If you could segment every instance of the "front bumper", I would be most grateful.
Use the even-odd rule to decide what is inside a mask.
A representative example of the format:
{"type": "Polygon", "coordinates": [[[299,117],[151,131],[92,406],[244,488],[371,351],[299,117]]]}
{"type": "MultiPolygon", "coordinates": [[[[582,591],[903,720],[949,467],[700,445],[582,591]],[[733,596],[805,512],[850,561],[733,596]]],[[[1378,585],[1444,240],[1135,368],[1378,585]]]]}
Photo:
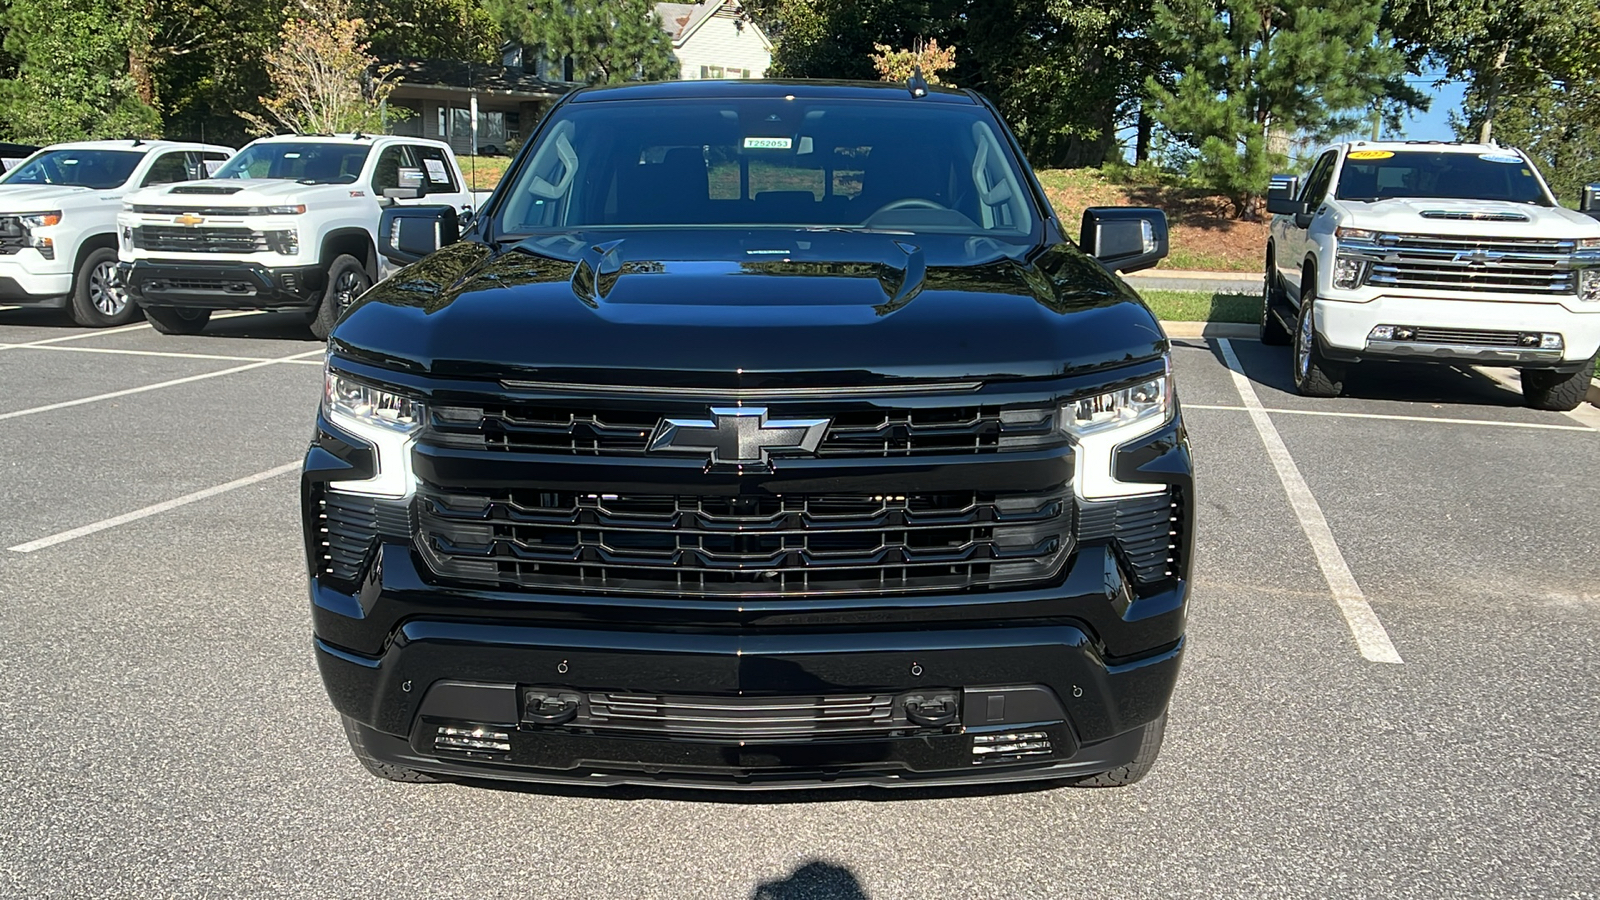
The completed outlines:
{"type": "Polygon", "coordinates": [[[282,310],[313,310],[321,300],[324,274],[318,266],[267,267],[259,263],[136,260],[119,264],[119,274],[131,297],[141,306],[218,310],[251,309],[282,310]]]}
{"type": "Polygon", "coordinates": [[[1367,359],[1427,360],[1576,371],[1600,350],[1600,313],[1574,313],[1558,303],[1516,302],[1385,294],[1364,302],[1348,302],[1337,298],[1317,297],[1315,315],[1323,351],[1333,359],[1348,361],[1367,359]],[[1453,341],[1387,341],[1368,338],[1378,324],[1442,330],[1544,333],[1562,334],[1562,351],[1519,348],[1512,346],[1485,346],[1453,341]]]}
{"type": "Polygon", "coordinates": [[[0,304],[60,308],[71,294],[73,278],[72,259],[47,260],[30,248],[26,248],[10,256],[0,256],[0,304]]]}
{"type": "Polygon", "coordinates": [[[662,784],[729,788],[840,785],[900,786],[1058,778],[1102,772],[1129,763],[1139,749],[1140,727],[1162,716],[1179,671],[1182,642],[1134,661],[1108,664],[1083,629],[1067,624],[899,632],[762,635],[627,632],[416,621],[407,624],[383,656],[368,659],[317,641],[317,660],[337,709],[360,724],[364,748],[377,759],[419,770],[465,776],[595,785],[662,784]],[[855,732],[832,733],[826,720],[778,734],[738,734],[719,722],[740,702],[771,700],[770,706],[866,703],[877,702],[883,717],[855,732]],[[949,724],[912,722],[905,706],[937,697],[955,701],[949,724]],[[537,721],[529,696],[568,698],[573,719],[555,724],[537,721]],[[595,710],[612,710],[620,697],[642,710],[676,707],[680,715],[637,716],[621,728],[595,710]],[[495,745],[486,749],[452,749],[447,735],[464,731],[489,736],[495,745]],[[716,707],[692,722],[680,714],[695,703],[716,707]]]}

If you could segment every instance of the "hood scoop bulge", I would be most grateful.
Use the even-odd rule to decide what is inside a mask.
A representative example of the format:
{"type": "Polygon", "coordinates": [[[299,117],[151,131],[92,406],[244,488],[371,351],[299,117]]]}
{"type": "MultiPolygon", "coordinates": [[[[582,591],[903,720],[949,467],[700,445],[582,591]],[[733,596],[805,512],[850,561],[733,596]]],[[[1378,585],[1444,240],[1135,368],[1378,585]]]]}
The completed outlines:
{"type": "Polygon", "coordinates": [[[244,187],[206,185],[192,184],[190,185],[177,185],[170,189],[168,193],[175,194],[231,195],[241,191],[244,187]]]}
{"type": "Polygon", "coordinates": [[[1525,214],[1517,212],[1466,210],[1425,210],[1419,213],[1422,218],[1433,219],[1504,222],[1527,222],[1531,219],[1525,214]]]}

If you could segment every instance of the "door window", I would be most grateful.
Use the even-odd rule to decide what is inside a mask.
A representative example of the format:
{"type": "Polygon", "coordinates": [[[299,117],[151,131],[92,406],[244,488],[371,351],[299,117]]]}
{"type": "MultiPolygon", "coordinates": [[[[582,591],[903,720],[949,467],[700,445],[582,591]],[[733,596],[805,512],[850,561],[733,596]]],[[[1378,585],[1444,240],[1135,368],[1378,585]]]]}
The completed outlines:
{"type": "Polygon", "coordinates": [[[417,163],[423,170],[429,193],[453,193],[460,190],[452,168],[444,150],[438,147],[413,145],[409,148],[417,163]]]}
{"type": "Polygon", "coordinates": [[[376,162],[372,180],[374,195],[381,198],[387,189],[401,187],[400,178],[400,169],[408,164],[404,146],[396,144],[384,149],[376,162]]]}
{"type": "Polygon", "coordinates": [[[1307,211],[1312,211],[1321,205],[1327,194],[1331,181],[1334,166],[1337,156],[1337,151],[1329,151],[1320,158],[1309,177],[1302,198],[1305,202],[1307,211]]]}
{"type": "Polygon", "coordinates": [[[185,151],[163,153],[153,162],[141,186],[164,185],[189,180],[191,176],[185,151]]]}

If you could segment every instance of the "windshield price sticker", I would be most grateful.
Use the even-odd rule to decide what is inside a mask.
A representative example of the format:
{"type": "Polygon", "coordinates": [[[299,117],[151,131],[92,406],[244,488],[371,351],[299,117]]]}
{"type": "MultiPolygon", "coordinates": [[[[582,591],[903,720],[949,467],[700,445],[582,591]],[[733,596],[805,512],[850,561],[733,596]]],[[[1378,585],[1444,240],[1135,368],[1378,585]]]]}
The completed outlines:
{"type": "Polygon", "coordinates": [[[764,149],[787,150],[792,148],[792,139],[785,137],[746,137],[743,142],[744,149],[764,149]]]}
{"type": "Polygon", "coordinates": [[[1350,152],[1347,158],[1351,160],[1376,160],[1392,158],[1395,154],[1393,151],[1382,150],[1356,150],[1350,152]]]}
{"type": "Polygon", "coordinates": [[[1481,154],[1479,158],[1486,161],[1498,163],[1511,164],[1521,164],[1525,161],[1519,156],[1508,154],[1492,154],[1481,154]]]}

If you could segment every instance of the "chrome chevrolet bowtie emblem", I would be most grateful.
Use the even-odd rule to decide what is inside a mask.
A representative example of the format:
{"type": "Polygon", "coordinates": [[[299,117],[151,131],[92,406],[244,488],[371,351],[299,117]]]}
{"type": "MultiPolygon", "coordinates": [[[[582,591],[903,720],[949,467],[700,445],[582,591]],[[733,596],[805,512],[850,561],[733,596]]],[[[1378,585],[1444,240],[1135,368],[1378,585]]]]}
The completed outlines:
{"type": "Polygon", "coordinates": [[[1471,265],[1480,265],[1492,262],[1500,262],[1506,254],[1502,252],[1485,250],[1480,248],[1457,252],[1454,256],[1453,261],[1459,263],[1465,262],[1471,265]]]}
{"type": "Polygon", "coordinates": [[[711,408],[711,419],[663,419],[652,434],[648,447],[651,452],[696,454],[709,454],[711,466],[765,466],[770,464],[770,454],[779,451],[800,451],[815,453],[822,440],[831,419],[769,419],[766,407],[734,407],[730,408],[711,408]]]}

